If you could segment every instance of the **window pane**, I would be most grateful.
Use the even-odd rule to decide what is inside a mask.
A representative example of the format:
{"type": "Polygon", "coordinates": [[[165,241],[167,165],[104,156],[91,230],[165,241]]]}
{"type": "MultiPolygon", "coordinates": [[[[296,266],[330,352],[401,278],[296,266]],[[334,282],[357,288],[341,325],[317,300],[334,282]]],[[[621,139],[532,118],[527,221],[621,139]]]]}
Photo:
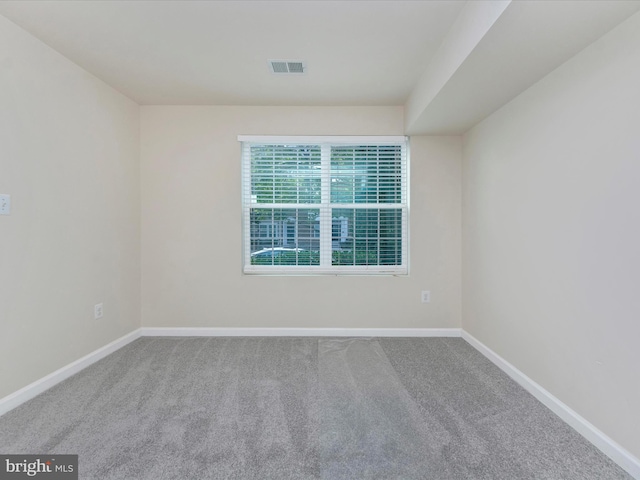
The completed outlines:
{"type": "Polygon", "coordinates": [[[400,203],[402,199],[402,146],[340,146],[332,147],[331,154],[331,203],[400,203]]]}
{"type": "Polygon", "coordinates": [[[304,138],[286,137],[258,137],[266,139],[266,144],[243,140],[243,217],[246,273],[306,272],[311,273],[365,273],[394,274],[407,272],[407,227],[408,219],[407,192],[406,143],[399,137],[371,138],[372,144],[364,137],[350,139],[342,137],[334,142],[327,137],[304,138]],[[281,270],[278,266],[296,266],[281,270]]]}
{"type": "Polygon", "coordinates": [[[256,203],[319,203],[321,183],[320,176],[320,147],[314,146],[257,145],[251,147],[251,193],[256,203]]]}
{"type": "Polygon", "coordinates": [[[332,209],[332,265],[402,265],[402,222],[403,214],[402,209],[380,209],[359,208],[355,209],[332,209]]]}
{"type": "Polygon", "coordinates": [[[252,208],[250,212],[250,256],[252,265],[319,265],[320,258],[319,251],[319,239],[316,232],[319,219],[319,209],[289,209],[267,208],[252,208]]]}

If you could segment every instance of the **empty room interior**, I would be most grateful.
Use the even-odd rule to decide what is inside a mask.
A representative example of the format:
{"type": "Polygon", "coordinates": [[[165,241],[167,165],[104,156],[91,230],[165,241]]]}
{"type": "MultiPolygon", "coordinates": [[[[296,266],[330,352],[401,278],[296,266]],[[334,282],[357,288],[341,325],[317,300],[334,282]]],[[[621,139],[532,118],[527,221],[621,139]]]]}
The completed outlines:
{"type": "Polygon", "coordinates": [[[0,1],[0,478],[45,478],[53,467],[67,478],[116,479],[640,479],[640,0],[318,1],[36,1],[0,1]]]}

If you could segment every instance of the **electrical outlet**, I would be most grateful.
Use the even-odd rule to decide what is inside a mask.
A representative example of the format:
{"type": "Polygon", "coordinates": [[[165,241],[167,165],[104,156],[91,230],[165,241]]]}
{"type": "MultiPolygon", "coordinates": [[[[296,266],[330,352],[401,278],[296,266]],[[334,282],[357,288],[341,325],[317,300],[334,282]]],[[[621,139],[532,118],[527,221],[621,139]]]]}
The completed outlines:
{"type": "Polygon", "coordinates": [[[422,291],[421,294],[421,299],[422,303],[430,303],[430,291],[422,291]]]}
{"type": "Polygon", "coordinates": [[[102,318],[104,313],[103,310],[103,303],[99,303],[94,306],[94,319],[98,320],[98,319],[102,318]]]}
{"type": "Polygon", "coordinates": [[[11,201],[10,195],[4,194],[0,194],[0,215],[10,215],[11,201]]]}

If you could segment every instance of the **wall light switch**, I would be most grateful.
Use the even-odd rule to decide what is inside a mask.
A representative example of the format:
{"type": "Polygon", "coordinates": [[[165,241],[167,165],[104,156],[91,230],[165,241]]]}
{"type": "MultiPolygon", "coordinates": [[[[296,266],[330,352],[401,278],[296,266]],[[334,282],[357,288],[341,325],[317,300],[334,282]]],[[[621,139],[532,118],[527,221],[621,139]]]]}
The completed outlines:
{"type": "Polygon", "coordinates": [[[4,194],[0,194],[0,215],[10,215],[10,211],[11,203],[10,195],[4,194]]]}
{"type": "Polygon", "coordinates": [[[421,299],[422,303],[430,303],[430,291],[422,291],[421,294],[421,299]]]}

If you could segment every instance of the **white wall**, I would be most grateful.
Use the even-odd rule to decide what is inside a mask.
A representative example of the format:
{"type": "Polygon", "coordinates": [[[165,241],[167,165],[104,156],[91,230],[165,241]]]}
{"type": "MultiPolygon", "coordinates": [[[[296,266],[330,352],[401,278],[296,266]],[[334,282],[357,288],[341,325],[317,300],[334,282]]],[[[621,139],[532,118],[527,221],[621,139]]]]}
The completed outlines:
{"type": "Polygon", "coordinates": [[[138,327],[140,318],[139,232],[139,107],[4,18],[0,16],[0,193],[11,195],[13,209],[10,216],[0,216],[0,398],[103,346],[138,327]],[[93,305],[104,301],[105,317],[100,321],[93,321],[93,305]]]}
{"type": "Polygon", "coordinates": [[[636,14],[464,135],[463,158],[463,328],[560,399],[632,453],[640,458],[640,293],[640,14],[636,14]]]}
{"type": "Polygon", "coordinates": [[[398,107],[268,107],[150,106],[141,108],[142,221],[143,327],[391,327],[460,327],[460,204],[461,138],[413,138],[411,144],[411,200],[411,274],[407,277],[340,277],[316,276],[298,277],[246,276],[241,273],[241,191],[239,134],[310,135],[397,135],[403,133],[403,110],[398,107]],[[431,289],[432,304],[420,304],[420,290],[431,289]]]}

